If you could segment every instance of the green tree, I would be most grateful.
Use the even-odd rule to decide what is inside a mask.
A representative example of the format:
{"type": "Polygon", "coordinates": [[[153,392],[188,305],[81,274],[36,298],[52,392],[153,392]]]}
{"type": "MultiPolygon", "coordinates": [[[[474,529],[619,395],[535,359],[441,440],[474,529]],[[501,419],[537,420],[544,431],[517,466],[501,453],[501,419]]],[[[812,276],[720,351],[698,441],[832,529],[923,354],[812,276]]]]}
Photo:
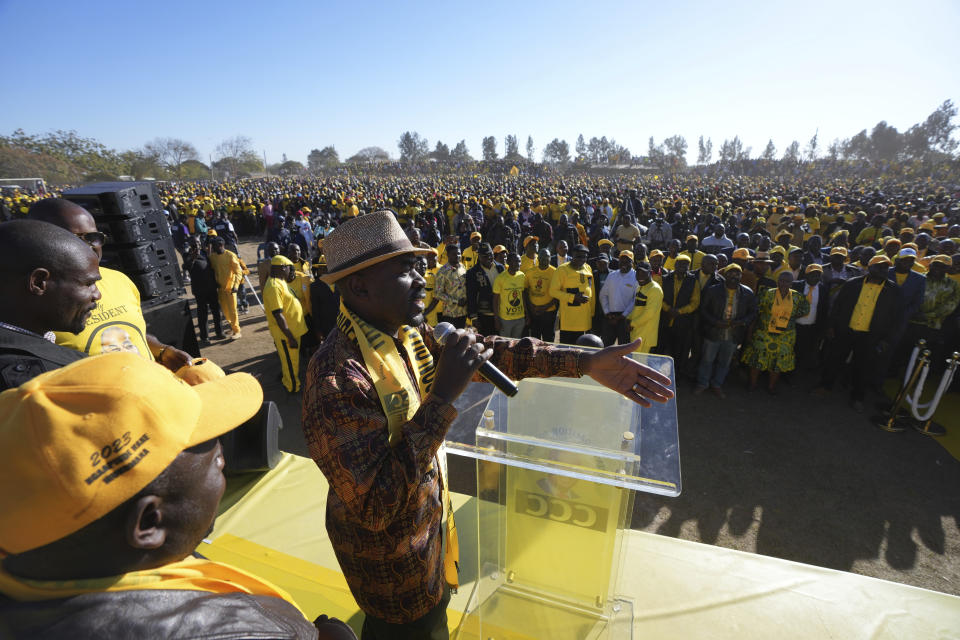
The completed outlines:
{"type": "Polygon", "coordinates": [[[698,141],[698,155],[697,164],[703,165],[705,164],[709,164],[712,156],[712,139],[708,139],[705,143],[702,134],[698,141]]]}
{"type": "Polygon", "coordinates": [[[448,162],[451,158],[450,150],[448,146],[440,141],[438,141],[434,150],[431,154],[431,157],[438,162],[448,162]]]}
{"type": "Polygon", "coordinates": [[[473,160],[466,145],[465,140],[459,141],[451,152],[452,159],[459,162],[465,162],[473,160]]]}
{"type": "Polygon", "coordinates": [[[227,177],[236,178],[264,170],[262,160],[254,150],[252,141],[249,137],[238,135],[221,142],[215,149],[214,155],[217,159],[212,165],[215,170],[227,177]]]}
{"type": "Polygon", "coordinates": [[[505,137],[505,146],[504,159],[510,161],[515,161],[522,160],[522,157],[519,152],[519,146],[517,136],[511,134],[505,137]]]}
{"type": "Polygon", "coordinates": [[[497,160],[498,156],[496,148],[497,144],[496,138],[493,136],[488,136],[483,138],[482,143],[482,159],[485,161],[490,161],[497,160]]]}
{"type": "Polygon", "coordinates": [[[182,176],[182,164],[188,160],[199,160],[199,155],[196,149],[192,144],[181,139],[168,137],[164,138],[158,137],[144,146],[145,154],[155,157],[178,181],[182,176]]]}
{"type": "Polygon", "coordinates": [[[760,156],[760,160],[771,161],[776,161],[776,148],[771,138],[767,140],[769,141],[760,156]]]}
{"type": "Polygon", "coordinates": [[[308,156],[307,161],[308,170],[312,173],[317,173],[325,169],[334,168],[340,164],[339,156],[333,145],[327,146],[322,149],[313,149],[308,156]]]}
{"type": "Polygon", "coordinates": [[[373,146],[369,147],[365,147],[346,160],[348,163],[357,164],[376,164],[390,161],[390,157],[387,151],[379,147],[373,146]]]}
{"type": "Polygon", "coordinates": [[[570,161],[570,152],[568,143],[564,140],[554,139],[546,145],[543,152],[543,159],[545,163],[564,165],[570,161]]]}
{"type": "Polygon", "coordinates": [[[784,154],[783,159],[784,162],[798,163],[800,159],[800,147],[798,142],[794,139],[788,146],[784,154]]]}
{"type": "Polygon", "coordinates": [[[527,160],[533,164],[535,155],[534,154],[535,150],[533,141],[532,136],[528,135],[528,138],[526,144],[526,148],[527,160]]]}
{"type": "Polygon", "coordinates": [[[688,146],[684,137],[680,135],[675,135],[665,139],[663,145],[666,151],[666,157],[673,166],[686,166],[686,155],[688,146]]]}
{"type": "Polygon", "coordinates": [[[429,151],[428,141],[416,132],[407,131],[403,133],[398,141],[399,158],[401,162],[408,163],[416,163],[426,158],[429,151]]]}

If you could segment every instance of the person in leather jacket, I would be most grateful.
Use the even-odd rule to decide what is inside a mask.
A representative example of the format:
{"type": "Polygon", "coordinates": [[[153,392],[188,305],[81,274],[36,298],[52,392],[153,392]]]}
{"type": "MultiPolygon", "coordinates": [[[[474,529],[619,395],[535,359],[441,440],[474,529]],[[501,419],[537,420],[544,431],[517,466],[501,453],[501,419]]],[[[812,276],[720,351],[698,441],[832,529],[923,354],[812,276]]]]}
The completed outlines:
{"type": "Polygon", "coordinates": [[[21,385],[41,373],[55,369],[85,357],[84,353],[55,344],[51,331],[81,332],[100,297],[96,284],[100,277],[97,257],[83,241],[64,229],[38,221],[18,220],[0,225],[0,294],[5,302],[0,308],[0,391],[21,385]]]}
{"type": "Polygon", "coordinates": [[[224,460],[218,437],[253,416],[262,405],[262,388],[252,376],[243,372],[226,376],[218,369],[193,386],[185,384],[166,368],[133,354],[120,352],[83,359],[39,376],[19,387],[0,394],[0,486],[0,547],[7,555],[0,555],[0,637],[19,639],[199,638],[356,639],[345,623],[323,616],[311,624],[285,591],[245,571],[195,555],[194,548],[210,533],[225,486],[224,460]]]}

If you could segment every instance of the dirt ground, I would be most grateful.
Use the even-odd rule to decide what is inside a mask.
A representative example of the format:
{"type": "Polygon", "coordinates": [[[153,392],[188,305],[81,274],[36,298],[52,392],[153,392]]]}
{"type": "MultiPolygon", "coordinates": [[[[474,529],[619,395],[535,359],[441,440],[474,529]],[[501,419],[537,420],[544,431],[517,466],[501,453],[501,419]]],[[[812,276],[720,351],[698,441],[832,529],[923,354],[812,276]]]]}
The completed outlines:
{"type": "MultiPolygon", "coordinates": [[[[960,463],[932,439],[911,431],[894,434],[875,429],[866,416],[854,413],[840,391],[827,398],[812,397],[807,391],[815,381],[801,376],[774,398],[763,391],[748,394],[739,376],[731,372],[725,401],[706,394],[695,398],[686,382],[679,385],[678,404],[683,492],[677,499],[637,493],[632,523],[635,529],[894,581],[960,596],[960,463]]],[[[285,423],[279,439],[282,450],[308,455],[300,427],[300,396],[288,396],[279,381],[280,367],[263,313],[252,301],[250,313],[241,317],[243,339],[215,343],[202,353],[229,371],[247,371],[261,380],[266,397],[277,402],[285,423]]],[[[241,244],[241,255],[248,264],[255,264],[257,241],[241,244]]],[[[455,490],[470,493],[470,481],[451,482],[455,490]]],[[[451,477],[470,478],[469,469],[451,470],[451,477]]]]}

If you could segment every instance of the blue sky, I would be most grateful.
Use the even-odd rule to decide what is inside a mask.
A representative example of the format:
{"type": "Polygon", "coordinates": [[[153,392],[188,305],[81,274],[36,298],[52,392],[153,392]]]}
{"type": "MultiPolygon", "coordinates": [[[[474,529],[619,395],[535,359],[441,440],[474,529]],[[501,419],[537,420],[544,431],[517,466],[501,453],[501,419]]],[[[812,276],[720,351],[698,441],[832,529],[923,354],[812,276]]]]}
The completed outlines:
{"type": "Polygon", "coordinates": [[[780,154],[793,138],[804,144],[819,127],[821,146],[884,120],[902,130],[924,118],[948,97],[960,104],[960,72],[955,45],[960,18],[957,0],[756,2],[505,2],[461,3],[269,1],[63,2],[0,0],[0,62],[15,90],[0,92],[0,132],[72,129],[119,149],[138,147],[156,136],[180,137],[195,144],[205,160],[222,139],[245,134],[272,164],[282,156],[304,161],[309,150],[333,143],[343,159],[365,146],[377,145],[396,155],[396,142],[403,130],[416,130],[433,145],[439,138],[451,147],[462,138],[476,158],[483,135],[496,135],[501,153],[505,134],[517,134],[522,148],[531,134],[539,155],[545,143],[557,136],[573,145],[577,135],[613,137],[639,155],[646,152],[648,137],[686,136],[689,161],[695,161],[698,135],[713,138],[715,153],[722,140],[738,134],[757,156],[771,137],[780,154]]]}

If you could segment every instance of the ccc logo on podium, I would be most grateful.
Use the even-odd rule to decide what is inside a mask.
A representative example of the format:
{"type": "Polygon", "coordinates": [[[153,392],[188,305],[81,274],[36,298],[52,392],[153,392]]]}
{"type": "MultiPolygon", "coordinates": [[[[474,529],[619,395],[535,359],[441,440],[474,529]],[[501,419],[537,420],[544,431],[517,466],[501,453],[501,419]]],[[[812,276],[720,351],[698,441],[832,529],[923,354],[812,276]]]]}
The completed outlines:
{"type": "Polygon", "coordinates": [[[596,506],[572,501],[557,497],[524,491],[517,489],[516,494],[516,512],[533,517],[541,518],[597,531],[605,531],[607,527],[608,515],[608,509],[596,506]]]}

